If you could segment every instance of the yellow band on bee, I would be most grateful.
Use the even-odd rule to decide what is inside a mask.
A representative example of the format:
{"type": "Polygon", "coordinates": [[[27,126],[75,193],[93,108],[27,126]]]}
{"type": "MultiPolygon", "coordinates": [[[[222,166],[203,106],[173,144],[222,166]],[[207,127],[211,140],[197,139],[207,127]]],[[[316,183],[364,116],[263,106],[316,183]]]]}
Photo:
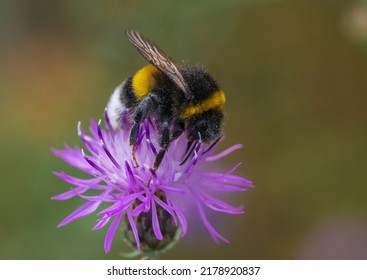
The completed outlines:
{"type": "Polygon", "coordinates": [[[223,107],[225,102],[225,96],[224,92],[220,90],[221,91],[216,91],[209,97],[208,98],[197,105],[187,107],[184,111],[182,117],[185,119],[189,118],[197,114],[207,111],[211,109],[218,109],[223,107]]]}
{"type": "Polygon", "coordinates": [[[152,88],[155,84],[155,80],[153,76],[153,74],[159,71],[156,67],[151,64],[149,64],[139,70],[133,77],[132,82],[132,87],[135,94],[138,99],[141,99],[148,94],[149,94],[152,88]]]}

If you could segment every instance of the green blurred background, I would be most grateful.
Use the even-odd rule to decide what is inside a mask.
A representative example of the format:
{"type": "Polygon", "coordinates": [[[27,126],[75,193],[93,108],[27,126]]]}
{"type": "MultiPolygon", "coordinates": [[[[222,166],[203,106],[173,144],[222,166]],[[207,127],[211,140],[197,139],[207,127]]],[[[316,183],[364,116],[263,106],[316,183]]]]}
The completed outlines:
{"type": "Polygon", "coordinates": [[[1,180],[0,205],[0,259],[117,259],[121,251],[129,251],[121,239],[116,236],[111,254],[105,255],[103,248],[105,229],[95,232],[90,230],[97,217],[91,215],[60,229],[55,228],[58,222],[82,203],[81,199],[59,202],[49,198],[68,189],[69,185],[51,174],[53,170],[80,174],[50,153],[50,147],[61,148],[64,143],[81,145],[76,133],[76,124],[80,119],[85,127],[90,118],[99,118],[114,87],[146,63],[123,37],[123,30],[133,28],[153,39],[176,60],[203,64],[217,78],[227,95],[225,132],[227,137],[220,149],[236,143],[244,143],[244,148],[223,161],[225,171],[239,160],[244,163],[236,173],[253,180],[257,188],[231,199],[239,204],[245,204],[246,214],[222,219],[211,216],[212,221],[232,243],[216,246],[204,230],[199,237],[191,224],[191,231],[176,247],[161,257],[167,259],[309,259],[367,258],[367,147],[367,5],[367,1],[307,0],[288,0],[138,1],[9,0],[1,0],[0,5],[0,160],[1,180]]]}

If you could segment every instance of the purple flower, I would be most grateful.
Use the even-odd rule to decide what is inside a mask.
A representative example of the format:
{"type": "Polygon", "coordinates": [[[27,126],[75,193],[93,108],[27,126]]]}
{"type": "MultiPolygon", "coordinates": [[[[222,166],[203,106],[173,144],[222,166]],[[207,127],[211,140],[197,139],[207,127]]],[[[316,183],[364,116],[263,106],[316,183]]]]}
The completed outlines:
{"type": "Polygon", "coordinates": [[[228,241],[213,228],[206,216],[207,207],[214,211],[232,214],[239,214],[243,213],[242,207],[236,208],[222,201],[213,195],[219,196],[223,192],[241,192],[253,187],[252,183],[244,178],[231,174],[238,168],[238,164],[226,173],[206,172],[210,167],[210,163],[218,160],[241,147],[241,145],[235,145],[216,155],[212,155],[219,141],[209,145],[199,141],[188,148],[188,142],[185,134],[172,142],[158,170],[154,171],[152,167],[159,148],[157,141],[159,137],[154,121],[146,120],[141,127],[135,152],[139,167],[134,166],[129,138],[131,125],[128,121],[128,111],[123,113],[121,130],[113,130],[105,110],[106,129],[102,129],[100,124],[92,120],[89,127],[90,135],[86,135],[78,123],[78,133],[87,150],[88,154],[81,149],[65,145],[65,150],[52,149],[53,153],[71,165],[91,175],[91,179],[83,179],[75,178],[62,172],[53,173],[74,186],[68,191],[53,197],[54,200],[66,200],[76,196],[87,202],[77,209],[60,222],[58,226],[63,226],[75,220],[95,212],[102,205],[108,205],[97,213],[99,217],[93,230],[100,229],[110,223],[105,239],[104,247],[107,254],[110,250],[113,239],[120,224],[125,226],[125,238],[139,250],[158,250],[166,246],[173,238],[178,228],[182,229],[182,237],[187,232],[188,226],[185,216],[185,203],[189,203],[186,198],[190,197],[190,202],[195,202],[199,216],[216,243],[228,241]]]}

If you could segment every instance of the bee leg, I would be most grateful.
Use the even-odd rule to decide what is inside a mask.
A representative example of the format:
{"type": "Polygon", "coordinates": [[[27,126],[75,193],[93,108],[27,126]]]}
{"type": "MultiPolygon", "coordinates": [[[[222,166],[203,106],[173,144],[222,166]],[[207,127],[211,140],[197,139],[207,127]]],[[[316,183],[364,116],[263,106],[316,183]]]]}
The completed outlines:
{"type": "Polygon", "coordinates": [[[133,116],[134,122],[135,122],[131,130],[130,135],[130,144],[132,147],[132,156],[134,161],[135,167],[139,167],[139,165],[136,158],[135,153],[136,144],[138,139],[139,133],[140,124],[147,118],[151,110],[153,103],[153,94],[150,94],[142,99],[141,101],[134,111],[133,116]]]}
{"type": "Polygon", "coordinates": [[[164,157],[166,150],[162,149],[161,149],[159,153],[157,154],[154,164],[154,170],[157,170],[159,167],[164,157]]]}
{"type": "MultiPolygon", "coordinates": [[[[155,160],[154,163],[153,168],[155,172],[159,167],[163,159],[167,149],[161,149],[157,155],[155,160]]],[[[149,187],[152,180],[152,176],[151,174],[147,184],[147,187],[149,187]]]]}
{"type": "Polygon", "coordinates": [[[170,140],[170,136],[169,125],[167,121],[164,121],[161,128],[161,136],[159,140],[159,144],[161,148],[161,149],[157,155],[153,166],[154,170],[157,170],[159,167],[164,157],[166,151],[171,141],[170,140]]]}
{"type": "Polygon", "coordinates": [[[139,165],[136,158],[135,153],[136,144],[139,132],[140,124],[141,123],[135,123],[131,130],[130,137],[130,144],[132,147],[132,159],[133,157],[134,164],[136,168],[140,166],[139,165]]]}
{"type": "MultiPolygon", "coordinates": [[[[163,121],[160,131],[161,136],[159,140],[159,144],[161,148],[156,157],[153,166],[153,170],[156,171],[159,167],[162,161],[170,143],[170,136],[169,125],[168,121],[163,121]]],[[[147,187],[149,187],[151,183],[153,177],[151,174],[150,177],[147,183],[147,187]]]]}
{"type": "Polygon", "coordinates": [[[173,129],[170,136],[170,142],[174,141],[176,139],[180,136],[181,136],[185,129],[185,122],[182,120],[177,120],[174,125],[173,129]]]}
{"type": "MultiPolygon", "coordinates": [[[[154,171],[156,171],[159,167],[163,159],[167,149],[161,149],[157,155],[153,166],[154,171]]],[[[150,177],[147,183],[147,187],[149,187],[151,183],[153,177],[151,174],[150,177]]]]}
{"type": "MultiPolygon", "coordinates": [[[[167,121],[163,121],[160,130],[160,135],[159,144],[161,148],[156,157],[153,166],[153,170],[156,171],[159,167],[162,161],[170,143],[172,142],[171,139],[171,135],[169,127],[169,122],[167,121]]],[[[152,179],[152,175],[151,175],[148,181],[147,186],[148,187],[150,186],[152,179]]],[[[182,134],[182,133],[183,132],[179,133],[182,134]]]]}

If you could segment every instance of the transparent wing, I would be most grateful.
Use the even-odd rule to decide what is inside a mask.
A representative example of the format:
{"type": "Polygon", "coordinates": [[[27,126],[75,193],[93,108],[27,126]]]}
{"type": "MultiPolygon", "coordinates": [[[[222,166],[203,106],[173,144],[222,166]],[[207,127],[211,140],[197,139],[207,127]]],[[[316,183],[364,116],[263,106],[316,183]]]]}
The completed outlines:
{"type": "Polygon", "coordinates": [[[147,60],[170,78],[187,96],[190,96],[190,90],[177,65],[175,61],[164,53],[157,45],[142,36],[136,31],[132,30],[127,30],[126,34],[129,40],[141,54],[147,60]]]}

